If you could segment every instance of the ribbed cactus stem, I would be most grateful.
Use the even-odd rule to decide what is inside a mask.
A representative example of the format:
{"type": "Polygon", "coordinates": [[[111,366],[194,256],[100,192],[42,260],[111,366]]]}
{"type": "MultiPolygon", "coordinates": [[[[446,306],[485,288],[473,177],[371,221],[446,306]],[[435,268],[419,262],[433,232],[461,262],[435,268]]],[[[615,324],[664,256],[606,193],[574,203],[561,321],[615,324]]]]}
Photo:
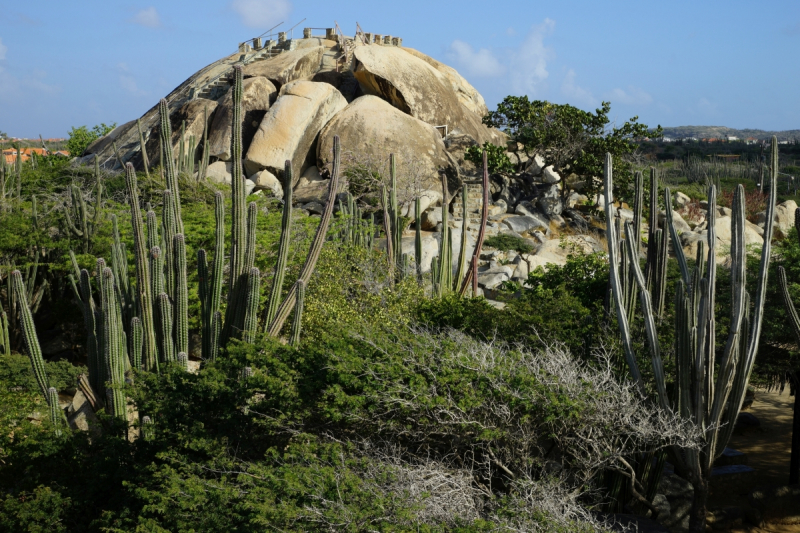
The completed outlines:
{"type": "Polygon", "coordinates": [[[298,280],[296,284],[297,288],[297,296],[295,308],[294,320],[292,326],[291,345],[297,348],[300,344],[300,340],[302,324],[302,316],[304,303],[305,285],[302,280],[298,280]]]}
{"type": "Polygon", "coordinates": [[[458,295],[463,296],[466,292],[468,284],[472,281],[473,287],[473,296],[477,296],[477,266],[485,236],[485,232],[488,219],[489,199],[489,185],[488,162],[487,153],[484,148],[482,155],[483,176],[482,185],[483,196],[481,222],[479,229],[477,241],[473,253],[470,269],[463,282],[458,295]]]}
{"type": "MultiPolygon", "coordinates": [[[[325,241],[330,223],[336,198],[339,188],[341,149],[339,136],[334,136],[333,143],[333,162],[326,204],[308,254],[299,275],[299,279],[307,285],[313,273],[323,245],[325,241]]],[[[268,332],[272,336],[277,336],[295,304],[296,298],[296,288],[292,288],[279,308],[268,332]]]]}
{"type": "Polygon", "coordinates": [[[140,119],[137,119],[137,125],[139,137],[140,147],[141,152],[142,156],[143,166],[146,176],[149,180],[149,162],[146,149],[146,145],[144,141],[144,138],[141,126],[141,122],[140,119]]]}
{"type": "Polygon", "coordinates": [[[178,233],[174,217],[174,211],[173,206],[174,200],[171,192],[166,189],[163,193],[162,232],[162,241],[164,249],[164,260],[165,268],[164,272],[165,278],[165,290],[172,300],[175,296],[175,277],[174,254],[174,236],[178,233]]]}
{"type": "Polygon", "coordinates": [[[175,330],[176,350],[179,352],[189,352],[188,339],[188,283],[186,261],[186,252],[184,236],[179,234],[174,236],[174,243],[176,282],[175,311],[175,330]]]}
{"type": "Polygon", "coordinates": [[[210,154],[208,142],[208,106],[204,106],[204,121],[203,144],[203,148],[202,157],[198,171],[198,180],[205,180],[207,170],[209,163],[209,154],[210,154]]]}
{"type": "Polygon", "coordinates": [[[292,167],[291,161],[287,160],[285,164],[284,181],[284,199],[278,255],[277,261],[273,278],[273,282],[268,303],[265,324],[265,331],[273,321],[280,305],[282,290],[287,263],[291,237],[292,223],[292,189],[291,185],[292,167]]]}
{"type": "Polygon", "coordinates": [[[180,366],[185,370],[188,370],[188,356],[186,352],[179,352],[177,355],[177,361],[180,366]]]}
{"type": "Polygon", "coordinates": [[[112,415],[121,419],[125,419],[126,413],[126,406],[124,392],[120,389],[124,384],[124,376],[125,366],[123,358],[124,335],[120,327],[120,322],[114,290],[114,279],[112,269],[105,267],[102,273],[103,283],[101,300],[103,319],[105,362],[106,377],[109,385],[106,390],[109,405],[112,415]]]}
{"type": "Polygon", "coordinates": [[[209,303],[209,271],[206,251],[200,248],[197,252],[198,288],[198,297],[201,309],[201,351],[203,359],[208,357],[208,343],[210,339],[210,324],[207,318],[209,311],[208,307],[209,303]]]}
{"type": "Polygon", "coordinates": [[[390,154],[390,179],[391,183],[390,202],[390,208],[392,248],[394,254],[393,261],[402,278],[402,230],[398,203],[397,192],[396,159],[394,154],[390,154]]]}
{"type": "Polygon", "coordinates": [[[422,285],[422,247],[421,224],[421,201],[418,196],[415,200],[415,256],[416,272],[418,283],[422,285]]]}
{"type": "Polygon", "coordinates": [[[141,321],[138,317],[134,317],[131,321],[132,345],[131,344],[132,364],[133,368],[137,370],[137,371],[142,369],[143,336],[143,329],[141,321]]]}
{"type": "Polygon", "coordinates": [[[468,188],[465,183],[462,188],[462,225],[461,229],[459,253],[457,266],[456,279],[452,290],[457,290],[462,286],[465,273],[465,267],[467,251],[467,233],[468,225],[467,206],[468,188]]]}
{"type": "Polygon", "coordinates": [[[11,352],[9,328],[9,318],[7,314],[4,310],[0,309],[0,346],[2,349],[0,353],[5,356],[10,356],[11,352]]]}
{"type": "Polygon", "coordinates": [[[257,331],[258,317],[258,308],[260,296],[260,272],[258,268],[252,267],[249,271],[248,276],[247,293],[243,332],[243,340],[248,343],[253,343],[257,331]]]}
{"type": "Polygon", "coordinates": [[[47,400],[48,396],[49,383],[45,368],[40,346],[36,332],[32,314],[29,307],[25,288],[20,271],[15,269],[10,276],[13,289],[19,312],[18,313],[21,329],[35,378],[43,397],[47,400]]]}
{"type": "MultiPolygon", "coordinates": [[[[130,199],[136,269],[136,313],[142,322],[143,334],[142,362],[146,370],[157,369],[157,353],[153,312],[153,297],[146,239],[142,215],[139,205],[137,179],[133,166],[129,163],[126,167],[126,180],[128,192],[130,199]]],[[[153,276],[158,276],[159,272],[154,272],[153,276]]]]}
{"type": "Polygon", "coordinates": [[[171,362],[175,360],[175,346],[173,338],[173,311],[169,296],[165,293],[161,293],[158,297],[159,313],[161,332],[160,336],[162,341],[162,357],[165,362],[171,362]]]}
{"type": "Polygon", "coordinates": [[[56,436],[61,436],[62,432],[63,418],[63,413],[59,406],[58,391],[53,387],[48,388],[47,403],[48,403],[50,419],[56,436]]]}
{"type": "Polygon", "coordinates": [[[214,324],[214,317],[220,308],[223,276],[224,258],[224,198],[218,191],[215,195],[215,252],[210,275],[207,312],[203,318],[207,323],[209,334],[207,356],[204,351],[204,358],[215,359],[219,338],[214,338],[218,334],[214,324]]]}
{"type": "Polygon", "coordinates": [[[175,222],[175,229],[174,233],[183,233],[183,226],[181,214],[180,195],[179,190],[178,179],[174,164],[174,158],[172,146],[172,136],[171,125],[169,115],[169,108],[166,100],[162,99],[159,103],[161,144],[162,148],[162,168],[164,171],[167,189],[171,193],[173,201],[171,208],[171,215],[175,222]]]}
{"type": "Polygon", "coordinates": [[[212,332],[210,352],[210,359],[215,360],[219,353],[219,342],[221,337],[222,325],[222,317],[221,312],[218,311],[214,313],[212,320],[212,332]]]}

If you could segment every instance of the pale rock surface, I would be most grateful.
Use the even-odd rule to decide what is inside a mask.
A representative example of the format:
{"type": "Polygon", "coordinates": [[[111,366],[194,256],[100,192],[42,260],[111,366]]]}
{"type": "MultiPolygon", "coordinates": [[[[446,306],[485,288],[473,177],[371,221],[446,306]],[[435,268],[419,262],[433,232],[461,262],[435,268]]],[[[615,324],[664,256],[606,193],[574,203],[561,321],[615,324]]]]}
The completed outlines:
{"type": "Polygon", "coordinates": [[[429,63],[410,54],[401,48],[380,46],[362,46],[356,48],[354,54],[357,61],[354,73],[365,93],[380,96],[400,110],[433,126],[447,125],[449,130],[468,134],[481,145],[487,141],[503,146],[506,142],[506,136],[498,130],[491,129],[482,124],[482,115],[474,112],[463,105],[453,90],[451,81],[429,63]]]}
{"type": "MultiPolygon", "coordinates": [[[[274,84],[264,77],[252,77],[244,80],[242,88],[242,110],[243,114],[242,133],[242,153],[246,153],[252,139],[266,113],[277,96],[277,90],[274,84]]],[[[231,88],[225,96],[218,102],[218,106],[208,134],[209,148],[209,155],[224,161],[230,160],[231,130],[233,107],[233,88],[231,88]]]]}
{"type": "Polygon", "coordinates": [[[444,169],[453,182],[450,186],[451,195],[457,186],[458,167],[447,152],[440,134],[428,124],[400,111],[380,98],[368,95],[358,98],[337,114],[320,133],[317,148],[317,167],[330,169],[333,157],[333,137],[339,135],[342,151],[351,153],[366,160],[384,160],[392,153],[396,154],[398,185],[401,190],[441,190],[441,180],[438,173],[439,169],[444,169]]]}
{"type": "Polygon", "coordinates": [[[520,215],[507,217],[502,221],[504,225],[510,229],[510,230],[520,234],[534,229],[544,228],[549,230],[549,220],[542,216],[520,215]]]}
{"type": "Polygon", "coordinates": [[[542,212],[551,217],[562,213],[564,205],[561,198],[561,191],[558,183],[555,183],[546,188],[540,194],[537,201],[537,206],[542,212]]]}
{"type": "MultiPolygon", "coordinates": [[[[217,162],[210,164],[206,173],[206,179],[219,183],[230,185],[232,182],[232,162],[218,161],[217,162]]],[[[251,194],[255,187],[255,183],[248,179],[245,179],[245,191],[247,195],[251,194]]]]}
{"type": "MultiPolygon", "coordinates": [[[[676,231],[680,234],[686,232],[691,232],[692,230],[688,223],[687,223],[679,213],[674,210],[672,212],[672,220],[676,231]]],[[[665,227],[666,215],[663,211],[659,213],[659,227],[665,227]]]]}
{"type": "Polygon", "coordinates": [[[270,190],[274,196],[282,199],[284,194],[282,185],[276,176],[267,170],[263,170],[249,177],[249,179],[255,184],[255,190],[270,190]]]}
{"type": "Polygon", "coordinates": [[[291,160],[294,174],[293,185],[297,184],[304,169],[303,165],[313,146],[318,134],[334,115],[346,107],[347,102],[340,92],[332,86],[326,83],[306,81],[293,81],[282,87],[278,99],[265,116],[248,150],[244,163],[249,175],[264,169],[279,177],[283,175],[286,160],[291,160]]]}
{"type": "Polygon", "coordinates": [[[554,169],[551,164],[543,169],[542,178],[545,183],[552,184],[557,183],[561,181],[561,176],[554,169]]]}
{"type": "MultiPolygon", "coordinates": [[[[774,231],[777,236],[785,238],[788,234],[790,229],[795,226],[795,212],[798,206],[794,200],[788,200],[776,205],[774,220],[774,231]]],[[[757,222],[759,226],[764,227],[766,219],[766,212],[764,211],[757,214],[757,222]]]]}
{"type": "MultiPolygon", "coordinates": [[[[442,196],[441,191],[431,190],[426,190],[419,193],[420,203],[420,212],[423,213],[430,207],[441,206],[442,196]]],[[[412,218],[415,218],[415,201],[413,200],[408,202],[401,207],[401,216],[412,218]]]]}
{"type": "Polygon", "coordinates": [[[269,59],[250,63],[244,67],[243,74],[246,77],[262,76],[268,79],[279,89],[286,84],[298,80],[309,80],[316,74],[319,69],[326,47],[322,46],[303,47],[290,51],[285,51],[269,59]]]}
{"type": "Polygon", "coordinates": [[[549,264],[560,266],[566,265],[567,256],[575,250],[586,253],[601,252],[605,251],[603,247],[598,240],[591,236],[587,235],[574,235],[562,237],[560,240],[553,239],[545,241],[535,254],[528,254],[527,258],[530,271],[540,266],[545,267],[549,264]]]}
{"type": "Polygon", "coordinates": [[[684,193],[679,191],[675,194],[674,202],[677,208],[684,208],[687,204],[691,202],[691,198],[684,193]]]}
{"type": "Polygon", "coordinates": [[[539,176],[545,168],[545,160],[540,154],[536,154],[530,158],[526,171],[535,176],[539,176]]]}
{"type": "Polygon", "coordinates": [[[304,173],[293,190],[293,201],[299,203],[305,203],[316,200],[323,200],[327,198],[329,184],[331,180],[321,177],[316,166],[310,166],[304,173]]]}

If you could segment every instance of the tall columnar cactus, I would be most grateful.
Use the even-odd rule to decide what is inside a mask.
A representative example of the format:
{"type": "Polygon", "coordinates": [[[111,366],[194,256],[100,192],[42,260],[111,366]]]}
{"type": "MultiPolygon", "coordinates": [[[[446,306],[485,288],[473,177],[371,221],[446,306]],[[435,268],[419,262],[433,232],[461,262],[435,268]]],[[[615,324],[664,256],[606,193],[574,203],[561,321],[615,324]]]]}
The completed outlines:
{"type": "Polygon", "coordinates": [[[146,149],[146,145],[144,139],[140,119],[137,119],[137,125],[139,137],[140,147],[145,174],[148,179],[150,178],[149,173],[149,161],[146,149]]]}
{"type": "Polygon", "coordinates": [[[203,150],[198,172],[198,181],[205,180],[207,170],[209,163],[209,156],[210,152],[208,142],[208,107],[204,106],[204,121],[203,144],[203,150]]]}
{"type": "Polygon", "coordinates": [[[45,368],[41,350],[34,324],[32,314],[28,305],[26,293],[21,274],[19,270],[15,270],[10,274],[11,282],[19,312],[18,314],[25,344],[32,366],[33,372],[40,390],[45,399],[48,400],[48,395],[49,383],[45,368]]]}
{"type": "Polygon", "coordinates": [[[464,296],[469,285],[471,283],[473,287],[473,297],[477,292],[477,266],[485,236],[485,232],[488,219],[489,197],[489,181],[487,151],[483,150],[482,158],[483,176],[482,184],[483,196],[482,211],[477,242],[473,254],[470,268],[459,290],[459,296],[464,296]]]}
{"type": "MultiPolygon", "coordinates": [[[[136,314],[141,321],[143,330],[143,338],[142,361],[145,370],[158,369],[158,361],[153,310],[154,294],[152,290],[150,264],[148,260],[147,246],[142,215],[139,205],[138,187],[136,175],[132,165],[128,164],[126,168],[126,182],[130,199],[132,224],[134,241],[134,253],[136,264],[136,314]]],[[[160,277],[160,270],[152,273],[153,279],[160,277]]],[[[151,217],[147,217],[149,222],[151,217]]],[[[151,222],[152,226],[156,225],[151,222]]]]}
{"type": "Polygon", "coordinates": [[[70,186],[71,205],[65,208],[64,212],[68,230],[82,242],[83,253],[88,253],[92,242],[100,226],[104,191],[102,179],[100,175],[97,157],[95,157],[95,177],[96,181],[93,205],[87,204],[79,187],[75,185],[70,186]]]}
{"type": "Polygon", "coordinates": [[[132,337],[130,350],[132,362],[132,365],[137,371],[142,369],[143,336],[143,329],[141,321],[138,317],[134,317],[131,321],[131,337],[132,337]]]}
{"type": "MultiPolygon", "coordinates": [[[[205,274],[200,271],[201,301],[202,347],[203,358],[209,360],[216,359],[216,350],[211,348],[218,346],[219,339],[214,339],[215,331],[213,320],[220,307],[224,259],[224,202],[221,192],[216,192],[215,197],[215,254],[209,271],[207,264],[207,259],[201,262],[205,267],[205,274]]],[[[201,268],[200,252],[205,259],[205,250],[201,250],[198,255],[198,268],[201,268]]]]}
{"type": "Polygon", "coordinates": [[[465,183],[462,188],[462,222],[459,252],[457,267],[456,277],[453,289],[455,292],[462,286],[465,273],[464,267],[465,267],[467,248],[467,231],[468,227],[467,204],[468,187],[465,183]]]}
{"type": "Polygon", "coordinates": [[[292,326],[291,345],[297,348],[300,344],[300,340],[302,324],[302,316],[304,304],[305,286],[301,279],[297,281],[297,297],[295,307],[294,320],[292,326]]]}
{"type": "MultiPolygon", "coordinates": [[[[731,221],[731,268],[732,302],[730,327],[721,358],[717,363],[715,308],[716,274],[716,236],[715,231],[716,189],[713,185],[709,188],[707,260],[699,252],[697,266],[691,272],[680,245],[674,246],[681,273],[676,292],[675,355],[676,364],[675,389],[671,400],[668,395],[656,326],[656,315],[645,279],[637,260],[630,262],[639,290],[639,297],[648,343],[659,405],[705,428],[700,449],[676,449],[670,456],[677,470],[694,485],[694,498],[690,515],[690,531],[703,531],[705,527],[705,507],[712,464],[728,443],[743,401],[757,352],[763,316],[773,225],[766,223],[756,292],[751,319],[749,301],[745,288],[746,251],[744,237],[744,188],[740,185],[735,192],[731,221]]],[[[611,155],[607,155],[604,181],[611,284],[624,353],[632,377],[644,393],[644,386],[633,349],[627,309],[624,302],[619,270],[618,240],[614,222],[611,155]]],[[[767,222],[774,220],[777,173],[777,165],[771,174],[771,186],[766,215],[767,222]]],[[[678,242],[671,214],[671,196],[667,188],[665,192],[666,218],[673,241],[678,242]]],[[[635,256],[634,238],[624,241],[631,257],[635,256]]],[[[632,225],[628,224],[627,235],[635,234],[632,225]]],[[[777,142],[773,136],[773,151],[777,155],[777,142]]]]}
{"type": "Polygon", "coordinates": [[[176,223],[175,233],[183,233],[183,227],[178,179],[175,167],[172,146],[172,133],[169,115],[169,107],[166,100],[162,99],[159,104],[160,126],[160,133],[162,156],[162,168],[164,171],[167,189],[172,194],[171,217],[176,223]]]}
{"type": "MultiPolygon", "coordinates": [[[[299,275],[298,279],[307,285],[312,275],[326,237],[333,211],[336,196],[339,189],[341,149],[339,137],[334,135],[333,150],[333,162],[326,205],[322,215],[308,254],[299,275]]],[[[280,306],[267,332],[272,336],[278,336],[296,301],[297,289],[294,285],[280,306]]]]}
{"type": "Polygon", "coordinates": [[[248,281],[245,308],[243,335],[244,342],[252,343],[257,332],[258,320],[258,308],[260,296],[260,273],[259,269],[255,267],[251,267],[248,274],[248,281]]]}
{"type": "Polygon", "coordinates": [[[162,248],[164,252],[164,264],[165,290],[172,300],[175,298],[175,287],[174,244],[174,236],[179,233],[176,222],[174,218],[174,199],[170,191],[166,190],[163,193],[162,230],[162,248]]]}
{"type": "Polygon", "coordinates": [[[421,201],[418,196],[415,200],[415,254],[416,272],[418,283],[422,285],[422,247],[421,224],[421,201]]]}
{"type": "Polygon", "coordinates": [[[57,390],[53,387],[49,387],[48,391],[47,402],[48,403],[50,420],[54,428],[55,435],[60,437],[62,433],[63,417],[63,411],[60,409],[57,390]]]}
{"type": "Polygon", "coordinates": [[[174,362],[176,353],[175,348],[173,330],[173,308],[169,296],[165,293],[160,293],[157,299],[158,303],[160,326],[160,332],[159,337],[162,343],[161,351],[163,362],[174,362]]]}
{"type": "Polygon", "coordinates": [[[174,321],[175,325],[175,343],[177,352],[184,352],[188,353],[189,349],[188,322],[188,283],[186,261],[186,252],[184,236],[181,233],[174,236],[174,244],[173,248],[175,256],[174,263],[175,267],[176,291],[174,302],[175,317],[174,321]]]}
{"type": "Polygon", "coordinates": [[[281,229],[277,261],[273,278],[273,282],[267,306],[267,310],[265,324],[265,331],[274,319],[280,304],[290,244],[292,225],[292,166],[291,161],[287,160],[285,164],[284,179],[284,196],[281,229]]]}
{"type": "Polygon", "coordinates": [[[188,354],[185,352],[179,352],[176,359],[178,363],[184,370],[188,370],[188,354]]]}
{"type": "Polygon", "coordinates": [[[394,255],[392,260],[399,275],[398,280],[404,276],[402,256],[402,227],[400,214],[397,195],[396,159],[394,154],[390,154],[390,179],[391,185],[389,213],[391,224],[391,228],[392,250],[394,255]]]}
{"type": "Polygon", "coordinates": [[[107,267],[102,270],[103,283],[101,297],[101,307],[103,319],[103,326],[105,366],[107,381],[109,385],[106,390],[107,404],[112,415],[122,420],[126,420],[126,402],[123,387],[125,382],[124,375],[125,370],[124,349],[125,343],[114,288],[114,278],[112,270],[107,267]]]}
{"type": "Polygon", "coordinates": [[[246,291],[247,277],[245,267],[245,251],[247,238],[246,217],[246,195],[244,177],[242,171],[242,121],[243,117],[242,102],[243,70],[241,65],[236,65],[234,69],[233,92],[231,148],[232,162],[232,181],[231,185],[232,203],[232,217],[228,301],[223,329],[223,339],[228,339],[232,334],[234,329],[241,329],[242,324],[235,324],[238,308],[242,299],[242,294],[246,291]]]}
{"type": "Polygon", "coordinates": [[[0,355],[9,356],[11,355],[9,318],[5,310],[0,309],[0,355]]]}

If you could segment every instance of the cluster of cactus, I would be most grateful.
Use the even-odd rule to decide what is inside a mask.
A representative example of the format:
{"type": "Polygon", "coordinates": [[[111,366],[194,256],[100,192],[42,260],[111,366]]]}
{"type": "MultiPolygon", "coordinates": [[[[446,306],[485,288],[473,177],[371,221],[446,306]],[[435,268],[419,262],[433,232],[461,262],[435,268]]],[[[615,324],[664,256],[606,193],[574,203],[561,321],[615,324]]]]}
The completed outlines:
{"type": "MultiPolygon", "coordinates": [[[[613,184],[611,155],[606,156],[604,179],[611,289],[625,359],[632,378],[644,394],[645,387],[633,348],[629,304],[622,277],[620,246],[627,250],[629,268],[636,282],[659,406],[705,428],[700,448],[671,450],[670,457],[678,471],[694,485],[695,493],[690,519],[690,531],[702,531],[705,526],[705,503],[712,464],[728,443],[744,398],[757,352],[763,316],[773,225],[766,223],[756,294],[751,318],[749,297],[745,289],[746,251],[744,237],[744,188],[740,185],[735,191],[731,221],[731,282],[733,295],[728,336],[721,358],[717,362],[715,307],[716,277],[716,186],[710,185],[708,196],[707,260],[703,246],[699,246],[695,268],[690,270],[672,221],[670,190],[665,188],[666,219],[681,273],[675,295],[675,375],[673,393],[670,400],[656,326],[658,314],[650,290],[659,291],[658,273],[652,274],[650,289],[639,264],[638,234],[630,221],[624,229],[628,238],[621,240],[614,223],[613,184]]],[[[771,185],[765,220],[773,220],[775,209],[776,164],[770,176],[771,185]]],[[[652,247],[669,245],[655,239],[647,243],[652,247]]],[[[777,159],[777,142],[773,136],[773,159],[777,159]]],[[[658,206],[651,204],[651,220],[658,206]]],[[[636,184],[641,190],[641,178],[636,184]]],[[[669,241],[664,233],[662,241],[669,241]]]]}
{"type": "Polygon", "coordinates": [[[80,187],[73,184],[70,189],[71,199],[71,205],[64,209],[67,227],[74,236],[82,241],[82,247],[83,253],[88,253],[94,238],[100,226],[103,200],[103,181],[100,174],[98,159],[95,155],[95,188],[93,205],[89,205],[83,197],[80,187]]]}
{"type": "Polygon", "coordinates": [[[343,203],[340,197],[339,204],[339,214],[342,221],[342,225],[338,235],[340,241],[347,244],[351,244],[373,250],[375,238],[375,232],[374,215],[371,213],[368,221],[364,220],[364,216],[355,199],[348,191],[345,196],[343,203]]]}
{"type": "Polygon", "coordinates": [[[382,197],[384,230],[387,241],[387,255],[390,273],[393,278],[398,281],[404,277],[408,269],[409,257],[402,252],[402,224],[397,196],[397,183],[395,155],[390,153],[390,177],[391,189],[387,192],[386,187],[382,185],[382,197]]]}
{"type": "Polygon", "coordinates": [[[27,301],[26,290],[20,271],[16,270],[10,274],[10,283],[16,299],[23,336],[37,385],[48,406],[49,415],[56,435],[60,435],[64,420],[64,416],[59,406],[57,390],[49,386],[49,382],[45,367],[41,349],[35,329],[32,313],[27,301]]]}
{"type": "Polygon", "coordinates": [[[203,150],[198,170],[198,181],[205,179],[209,162],[210,153],[208,139],[208,107],[204,106],[204,120],[203,143],[203,150]]]}
{"type": "Polygon", "coordinates": [[[176,163],[178,174],[194,175],[195,163],[194,157],[196,149],[196,141],[194,136],[190,136],[187,143],[185,135],[185,119],[181,125],[181,133],[179,141],[179,149],[176,163]]]}
{"type": "MultiPolygon", "coordinates": [[[[485,237],[486,226],[488,219],[489,195],[489,180],[487,151],[483,149],[482,158],[482,194],[483,192],[481,221],[479,226],[478,237],[468,269],[462,280],[460,287],[456,287],[459,296],[463,297],[466,293],[468,287],[472,285],[472,292],[473,296],[477,295],[478,287],[477,278],[478,262],[485,237]]],[[[463,271],[463,264],[462,259],[459,259],[459,272],[463,271]]],[[[464,219],[466,220],[466,205],[462,207],[464,219]]],[[[465,231],[462,231],[462,239],[465,239],[465,231]]]]}

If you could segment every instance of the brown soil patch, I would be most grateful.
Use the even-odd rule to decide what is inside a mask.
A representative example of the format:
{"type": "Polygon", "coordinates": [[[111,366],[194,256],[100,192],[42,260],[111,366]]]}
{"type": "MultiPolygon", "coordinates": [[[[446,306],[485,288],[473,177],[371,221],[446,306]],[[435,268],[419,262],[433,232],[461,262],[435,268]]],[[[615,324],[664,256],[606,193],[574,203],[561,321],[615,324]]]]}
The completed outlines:
{"type": "MultiPolygon", "coordinates": [[[[789,396],[788,388],[781,394],[775,391],[769,392],[762,390],[756,391],[755,399],[752,406],[748,411],[757,417],[761,424],[759,428],[734,433],[728,447],[747,453],[747,463],[755,472],[738,480],[713,480],[707,508],[712,509],[733,506],[748,507],[748,494],[757,486],[772,485],[784,485],[788,483],[788,472],[790,463],[792,422],[794,397],[789,396]]],[[[752,533],[790,533],[800,532],[800,526],[771,526],[767,528],[737,529],[733,531],[748,531],[752,533]]]]}

